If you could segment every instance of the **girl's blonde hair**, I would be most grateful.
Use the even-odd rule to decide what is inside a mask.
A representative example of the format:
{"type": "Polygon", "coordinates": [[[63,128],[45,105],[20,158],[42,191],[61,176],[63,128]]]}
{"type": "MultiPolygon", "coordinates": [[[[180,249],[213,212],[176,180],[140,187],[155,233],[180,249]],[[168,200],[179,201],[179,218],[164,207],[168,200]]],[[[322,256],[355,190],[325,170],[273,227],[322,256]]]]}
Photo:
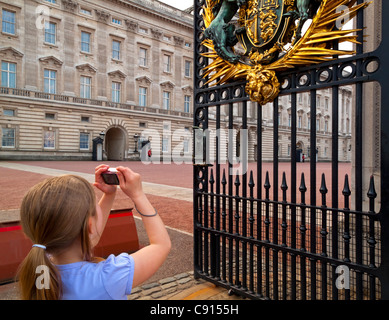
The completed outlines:
{"type": "Polygon", "coordinates": [[[80,239],[84,259],[88,261],[92,260],[92,249],[89,237],[88,225],[89,217],[96,215],[96,199],[94,190],[90,183],[82,177],[71,175],[65,175],[58,177],[50,178],[32,187],[24,197],[20,209],[21,223],[24,233],[30,238],[33,243],[46,246],[46,250],[38,247],[33,247],[20,266],[18,274],[21,295],[22,299],[35,300],[56,300],[61,298],[62,290],[60,275],[56,267],[50,259],[50,254],[58,254],[67,249],[75,240],[80,239]],[[36,271],[38,266],[47,266],[50,271],[50,284],[43,287],[49,289],[41,289],[36,286],[36,282],[41,273],[36,271]]]}

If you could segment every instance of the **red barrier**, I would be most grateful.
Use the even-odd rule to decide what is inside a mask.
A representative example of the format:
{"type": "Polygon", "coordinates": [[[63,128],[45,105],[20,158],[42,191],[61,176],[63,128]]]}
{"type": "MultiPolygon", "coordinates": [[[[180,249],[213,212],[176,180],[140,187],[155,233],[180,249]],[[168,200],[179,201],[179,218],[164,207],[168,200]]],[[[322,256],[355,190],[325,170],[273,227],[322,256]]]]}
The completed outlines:
{"type": "MultiPolygon", "coordinates": [[[[126,209],[122,210],[115,210],[111,211],[107,224],[99,243],[94,250],[95,256],[106,258],[109,254],[119,254],[123,252],[133,253],[139,249],[139,242],[134,218],[132,213],[132,209],[126,209]]],[[[12,280],[14,280],[18,267],[31,248],[32,244],[30,240],[23,234],[19,221],[14,222],[0,223],[0,283],[12,280]]]]}

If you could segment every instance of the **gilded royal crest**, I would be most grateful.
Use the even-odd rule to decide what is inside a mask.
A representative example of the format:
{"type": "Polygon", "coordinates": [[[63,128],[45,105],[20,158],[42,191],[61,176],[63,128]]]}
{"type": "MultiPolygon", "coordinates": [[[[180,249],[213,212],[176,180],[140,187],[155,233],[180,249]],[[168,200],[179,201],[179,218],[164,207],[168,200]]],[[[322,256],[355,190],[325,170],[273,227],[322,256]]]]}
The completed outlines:
{"type": "Polygon", "coordinates": [[[239,23],[245,27],[238,30],[240,31],[236,34],[239,41],[243,46],[245,50],[245,55],[249,54],[252,50],[263,53],[272,48],[277,43],[284,41],[286,31],[289,23],[289,19],[283,19],[284,12],[292,6],[285,5],[285,1],[279,0],[257,0],[247,2],[239,12],[239,23]]]}
{"type": "Polygon", "coordinates": [[[368,6],[368,3],[356,4],[356,0],[205,0],[204,12],[203,16],[205,27],[204,31],[205,39],[203,43],[209,50],[204,56],[213,60],[205,69],[204,76],[208,78],[208,84],[220,84],[232,81],[247,79],[246,90],[251,100],[264,104],[273,101],[278,95],[280,91],[280,84],[277,78],[277,72],[290,68],[320,63],[330,60],[337,56],[354,54],[352,50],[334,50],[334,41],[338,43],[347,42],[357,43],[357,30],[342,30],[342,26],[349,20],[353,19],[358,11],[368,6]],[[234,47],[239,43],[244,50],[244,54],[237,54],[234,47]],[[309,19],[313,19],[304,32],[304,26],[309,19]]]}

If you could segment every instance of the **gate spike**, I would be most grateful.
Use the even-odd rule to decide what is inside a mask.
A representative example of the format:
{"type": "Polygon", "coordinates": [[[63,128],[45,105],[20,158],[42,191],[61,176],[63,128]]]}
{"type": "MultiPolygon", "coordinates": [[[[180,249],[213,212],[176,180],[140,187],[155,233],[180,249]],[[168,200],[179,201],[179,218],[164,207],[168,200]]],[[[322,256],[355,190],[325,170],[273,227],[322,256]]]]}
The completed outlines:
{"type": "Polygon", "coordinates": [[[349,196],[351,195],[351,191],[349,186],[348,175],[347,173],[345,176],[345,178],[344,187],[342,193],[345,196],[349,196]]]}
{"type": "Polygon", "coordinates": [[[269,174],[267,170],[266,175],[264,186],[265,189],[270,189],[271,185],[270,184],[269,178],[269,174]]]}
{"type": "Polygon", "coordinates": [[[239,186],[240,184],[239,175],[239,171],[237,171],[235,182],[235,184],[234,182],[235,186],[239,186]]]}
{"type": "Polygon", "coordinates": [[[223,174],[221,183],[223,184],[221,185],[226,185],[227,183],[225,172],[225,169],[223,169],[223,174]]]}
{"type": "Polygon", "coordinates": [[[300,193],[301,191],[302,193],[307,191],[307,186],[306,188],[304,173],[302,173],[301,176],[301,183],[299,189],[300,193]]]}
{"type": "Polygon", "coordinates": [[[324,173],[323,172],[322,177],[320,191],[320,193],[325,194],[329,191],[328,190],[326,186],[325,177],[324,173]]]}
{"type": "Polygon", "coordinates": [[[288,188],[286,180],[286,176],[284,171],[283,174],[281,186],[281,190],[286,191],[288,188]]]}
{"type": "Polygon", "coordinates": [[[253,172],[251,169],[250,174],[249,184],[248,184],[250,188],[253,188],[255,185],[253,177],[253,172]]]}
{"type": "Polygon", "coordinates": [[[214,184],[215,180],[214,181],[213,169],[211,169],[211,173],[209,182],[210,182],[211,185],[214,184]]]}
{"type": "Polygon", "coordinates": [[[370,178],[370,182],[369,189],[367,195],[370,199],[375,199],[377,196],[377,194],[375,190],[374,178],[373,175],[370,178]]]}

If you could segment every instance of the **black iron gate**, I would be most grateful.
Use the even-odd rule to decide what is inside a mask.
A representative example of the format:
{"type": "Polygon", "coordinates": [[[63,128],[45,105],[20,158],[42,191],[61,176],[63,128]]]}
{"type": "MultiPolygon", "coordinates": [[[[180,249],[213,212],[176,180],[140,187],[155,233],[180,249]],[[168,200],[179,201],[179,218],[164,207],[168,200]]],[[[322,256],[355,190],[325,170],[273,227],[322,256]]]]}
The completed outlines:
{"type": "MultiPolygon", "coordinates": [[[[376,51],[364,53],[363,44],[357,45],[357,55],[312,66],[297,69],[278,75],[282,86],[280,97],[273,102],[272,109],[271,137],[265,136],[262,106],[258,105],[255,112],[245,92],[245,82],[208,87],[201,71],[209,62],[201,54],[207,50],[201,43],[203,39],[202,8],[206,0],[195,0],[194,13],[195,58],[194,165],[194,275],[225,287],[241,295],[256,299],[389,299],[389,125],[389,92],[385,86],[389,67],[385,52],[388,46],[389,24],[382,19],[382,40],[376,51]],[[376,112],[372,106],[363,102],[365,85],[368,81],[378,83],[381,105],[378,111],[380,143],[379,172],[366,172],[364,161],[364,111],[376,112]],[[345,148],[340,142],[339,123],[340,92],[345,86],[353,87],[352,142],[346,148],[351,155],[350,172],[344,174],[340,152],[345,148]],[[317,127],[318,97],[319,90],[331,90],[331,133],[328,145],[326,163],[322,162],[323,150],[318,150],[318,138],[324,130],[317,127]],[[298,138],[302,131],[298,111],[300,94],[305,94],[309,100],[309,142],[303,163],[298,138]],[[289,118],[286,127],[278,118],[281,96],[289,96],[289,118]],[[290,138],[288,149],[288,161],[284,162],[279,141],[280,134],[287,131],[290,138]],[[253,144],[241,143],[243,135],[257,142],[253,144]],[[270,163],[264,156],[268,148],[273,149],[270,163]],[[240,156],[239,167],[230,159],[240,156]]],[[[361,11],[357,17],[357,27],[363,30],[365,14],[361,11]]],[[[383,17],[389,16],[389,3],[382,1],[381,13],[383,17]]],[[[358,39],[363,43],[364,35],[360,30],[358,39]]]]}

